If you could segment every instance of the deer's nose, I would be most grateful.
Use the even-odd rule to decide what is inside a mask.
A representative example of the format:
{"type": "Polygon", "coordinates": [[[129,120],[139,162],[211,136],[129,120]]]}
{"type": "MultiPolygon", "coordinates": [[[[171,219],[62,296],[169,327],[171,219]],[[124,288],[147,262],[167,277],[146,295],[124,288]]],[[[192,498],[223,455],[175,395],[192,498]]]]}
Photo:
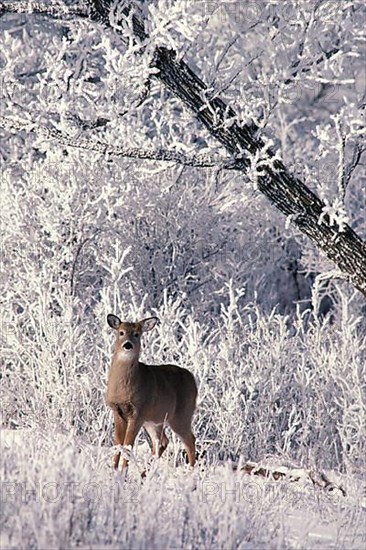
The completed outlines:
{"type": "Polygon", "coordinates": [[[124,346],[123,344],[124,349],[129,350],[133,349],[133,346],[131,342],[127,341],[128,342],[125,342],[124,346]]]}

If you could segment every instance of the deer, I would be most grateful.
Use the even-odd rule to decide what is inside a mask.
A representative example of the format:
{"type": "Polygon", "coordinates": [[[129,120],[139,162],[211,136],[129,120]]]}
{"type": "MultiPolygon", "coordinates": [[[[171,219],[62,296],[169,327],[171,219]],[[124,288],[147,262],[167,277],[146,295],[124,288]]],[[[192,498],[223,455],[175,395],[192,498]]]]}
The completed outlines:
{"type": "MultiPolygon", "coordinates": [[[[141,341],[142,334],[153,329],[160,319],[151,317],[135,322],[123,322],[116,315],[110,314],[106,317],[108,324],[115,332],[115,340],[108,382],[106,398],[107,405],[112,409],[114,417],[115,445],[132,448],[141,427],[145,428],[152,441],[152,454],[159,459],[167,448],[169,441],[164,429],[168,425],[183,442],[188,458],[189,464],[192,468],[195,463],[195,440],[191,426],[198,391],[194,376],[186,369],[172,364],[148,365],[140,361],[141,341]]],[[[114,469],[118,470],[122,452],[118,451],[114,458],[114,469]]],[[[127,473],[128,459],[123,457],[122,472],[127,473]]]]}

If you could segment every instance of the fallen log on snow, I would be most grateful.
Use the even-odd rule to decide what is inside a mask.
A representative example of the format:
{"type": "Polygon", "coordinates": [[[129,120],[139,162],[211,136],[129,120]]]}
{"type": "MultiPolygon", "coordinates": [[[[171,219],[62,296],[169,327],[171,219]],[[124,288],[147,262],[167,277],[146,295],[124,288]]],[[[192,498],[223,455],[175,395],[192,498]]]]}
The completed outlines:
{"type": "Polygon", "coordinates": [[[248,462],[243,465],[237,464],[232,464],[232,468],[233,470],[247,475],[256,476],[270,480],[278,481],[281,480],[286,480],[290,482],[298,482],[302,480],[311,480],[314,486],[317,486],[330,492],[338,490],[344,497],[347,494],[343,486],[329,479],[328,475],[322,471],[318,472],[313,470],[308,470],[300,468],[289,468],[285,466],[275,467],[269,466],[265,466],[252,462],[248,462]]]}

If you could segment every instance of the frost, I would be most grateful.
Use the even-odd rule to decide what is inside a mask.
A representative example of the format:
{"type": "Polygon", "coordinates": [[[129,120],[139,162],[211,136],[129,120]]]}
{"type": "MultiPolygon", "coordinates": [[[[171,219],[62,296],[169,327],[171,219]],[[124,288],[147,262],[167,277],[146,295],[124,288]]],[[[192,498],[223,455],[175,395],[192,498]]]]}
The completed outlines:
{"type": "Polygon", "coordinates": [[[281,156],[279,150],[274,154],[270,152],[270,149],[273,145],[273,141],[269,139],[265,139],[265,144],[262,149],[258,150],[253,154],[247,153],[250,163],[250,167],[248,171],[248,175],[254,189],[258,189],[258,178],[262,176],[265,172],[264,168],[270,167],[275,172],[275,167],[274,165],[275,161],[281,160],[281,156]]]}
{"type": "Polygon", "coordinates": [[[349,222],[349,218],[345,209],[344,205],[340,199],[336,198],[333,203],[330,203],[327,198],[324,198],[324,204],[321,215],[319,217],[318,223],[319,225],[326,222],[326,217],[330,218],[329,219],[329,225],[332,226],[337,225],[339,232],[345,232],[346,226],[349,222]]]}
{"type": "Polygon", "coordinates": [[[345,278],[296,227],[296,215],[284,217],[256,191],[261,177],[279,158],[325,202],[318,223],[331,225],[336,239],[349,220],[363,240],[366,236],[366,194],[364,178],[364,22],[353,2],[210,2],[138,1],[127,19],[121,15],[125,2],[114,1],[110,15],[111,28],[81,20],[10,14],[3,15],[0,39],[1,160],[1,308],[0,312],[1,382],[1,418],[2,526],[1,545],[11,548],[340,548],[362,547],[362,475],[366,458],[363,384],[366,363],[364,302],[345,278]],[[150,365],[175,364],[188,368],[198,381],[199,395],[194,424],[199,460],[193,472],[186,467],[181,442],[173,437],[163,458],[154,462],[143,483],[140,476],[152,458],[142,430],[133,449],[113,447],[113,415],[105,404],[105,390],[113,343],[105,318],[111,311],[130,321],[156,314],[162,323],[144,342],[142,360],[150,365]],[[210,114],[235,149],[231,136],[235,123],[245,140],[248,123],[255,122],[264,146],[249,156],[245,146],[238,147],[232,158],[248,159],[249,173],[214,166],[209,169],[112,155],[121,146],[144,150],[179,151],[222,158],[227,152],[175,94],[155,79],[154,50],[159,46],[178,49],[177,54],[206,84],[203,115],[210,114]],[[316,469],[325,464],[346,485],[347,495],[325,492],[300,473],[306,466],[316,469]],[[267,479],[245,473],[240,467],[272,458],[280,473],[291,471],[298,481],[267,479]],[[118,449],[132,462],[126,482],[111,470],[112,455],[118,449]],[[141,7],[150,37],[142,42],[134,37],[131,15],[141,7]],[[228,104],[224,118],[211,106],[213,97],[228,104]],[[51,138],[53,128],[65,128],[65,141],[51,138]],[[101,153],[80,145],[107,143],[101,153]]]}
{"type": "Polygon", "coordinates": [[[149,35],[149,40],[156,46],[164,46],[172,49],[179,53],[184,45],[185,41],[193,42],[197,36],[197,34],[202,23],[202,16],[191,9],[193,4],[188,0],[183,0],[178,3],[173,0],[158,0],[157,4],[151,3],[148,5],[149,19],[147,27],[147,31],[149,35]]]}

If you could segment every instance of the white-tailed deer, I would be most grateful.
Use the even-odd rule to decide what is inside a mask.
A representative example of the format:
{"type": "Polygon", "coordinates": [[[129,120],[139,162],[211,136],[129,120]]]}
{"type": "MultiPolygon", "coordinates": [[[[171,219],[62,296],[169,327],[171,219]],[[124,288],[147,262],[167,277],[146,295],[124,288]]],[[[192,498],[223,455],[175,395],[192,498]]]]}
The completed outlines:
{"type": "MultiPolygon", "coordinates": [[[[151,330],[158,320],[155,316],[135,323],[123,322],[116,316],[111,314],[107,316],[107,323],[117,332],[109,377],[106,402],[113,409],[115,425],[115,445],[132,446],[139,431],[142,426],[146,429],[153,442],[153,455],[160,457],[166,448],[169,441],[164,430],[165,422],[182,440],[188,455],[189,464],[193,466],[195,462],[195,438],[191,429],[191,422],[196,403],[197,387],[193,375],[186,369],[172,365],[147,365],[139,361],[142,333],[151,330]]],[[[118,470],[120,452],[114,458],[114,467],[118,470]]],[[[128,460],[123,458],[123,470],[127,470],[128,460]]]]}

